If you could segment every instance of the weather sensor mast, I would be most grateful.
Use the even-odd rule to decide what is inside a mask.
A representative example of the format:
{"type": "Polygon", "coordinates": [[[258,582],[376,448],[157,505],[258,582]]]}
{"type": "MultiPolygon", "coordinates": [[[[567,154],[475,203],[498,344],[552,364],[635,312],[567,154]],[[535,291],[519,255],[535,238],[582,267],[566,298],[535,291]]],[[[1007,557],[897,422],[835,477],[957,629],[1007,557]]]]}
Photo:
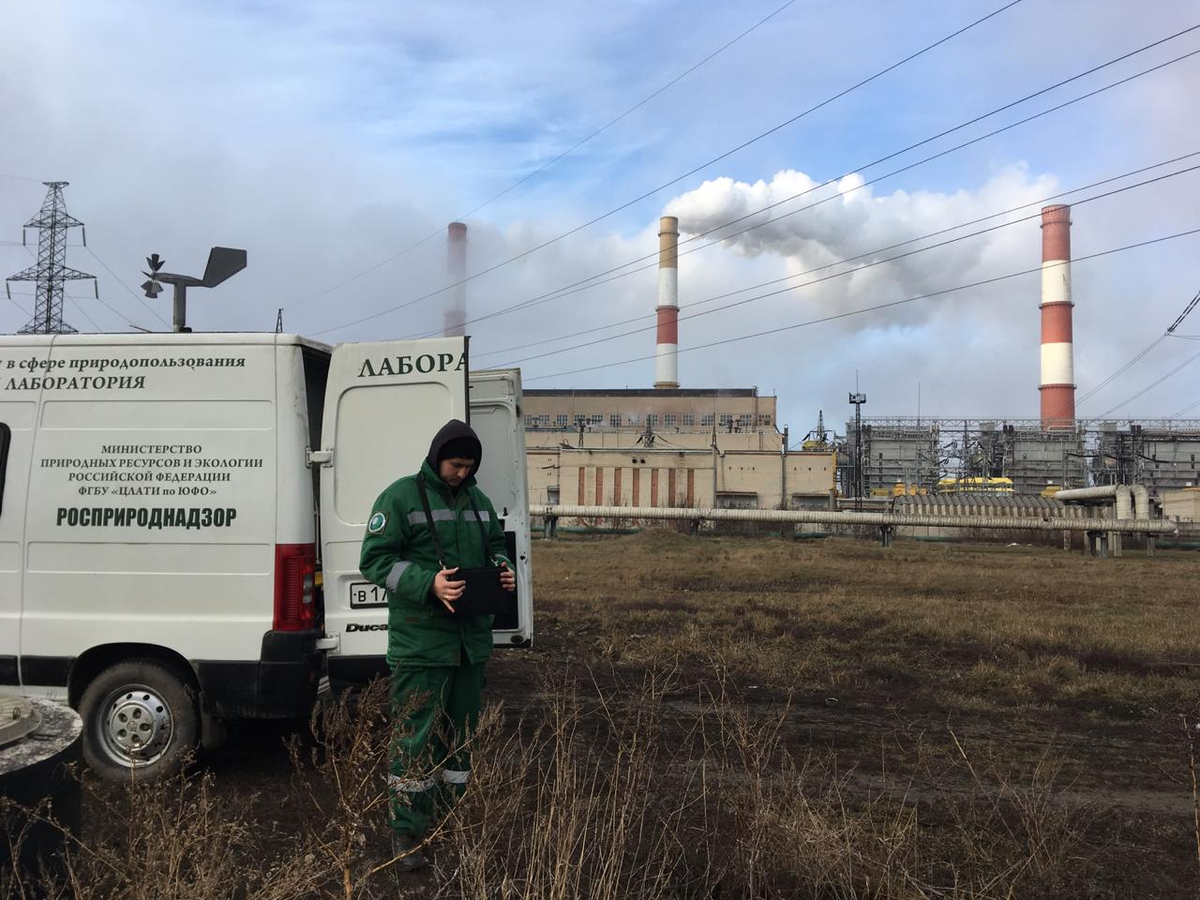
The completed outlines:
{"type": "Polygon", "coordinates": [[[218,285],[247,266],[247,252],[243,249],[212,247],[204,275],[199,277],[160,272],[166,261],[155,252],[145,259],[150,271],[142,273],[149,279],[141,285],[147,298],[154,299],[161,293],[163,284],[173,284],[174,290],[173,331],[178,332],[187,332],[191,330],[186,323],[186,289],[190,286],[210,288],[218,285]]]}

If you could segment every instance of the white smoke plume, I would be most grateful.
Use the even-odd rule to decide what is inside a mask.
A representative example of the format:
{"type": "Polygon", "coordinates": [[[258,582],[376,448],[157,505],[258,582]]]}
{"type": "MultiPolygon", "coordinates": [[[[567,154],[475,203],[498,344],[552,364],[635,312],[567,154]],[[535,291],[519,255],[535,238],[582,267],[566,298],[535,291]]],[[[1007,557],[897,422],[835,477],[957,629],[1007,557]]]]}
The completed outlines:
{"type": "MultiPolygon", "coordinates": [[[[666,213],[680,217],[680,230],[695,235],[712,231],[703,241],[719,241],[739,256],[779,258],[796,284],[824,277],[847,267],[822,268],[843,259],[861,256],[848,266],[855,268],[988,226],[1038,213],[1036,202],[1060,190],[1054,177],[1031,175],[1025,166],[1011,166],[998,172],[976,191],[961,190],[951,193],[897,191],[879,197],[858,173],[824,185],[803,172],[784,169],[769,182],[744,183],[725,177],[712,180],[668,203],[666,213]],[[1035,203],[1020,212],[927,241],[888,250],[884,248],[1026,203],[1035,203]],[[722,227],[723,223],[749,216],[733,226],[722,227]],[[811,276],[800,275],[821,268],[811,276]]],[[[837,311],[924,294],[1036,264],[1039,233],[1035,220],[879,265],[794,293],[793,306],[812,296],[824,308],[837,311]]],[[[909,322],[925,320],[939,308],[937,302],[908,307],[902,315],[909,322]]],[[[853,328],[874,328],[882,324],[878,315],[849,320],[853,328]]]]}

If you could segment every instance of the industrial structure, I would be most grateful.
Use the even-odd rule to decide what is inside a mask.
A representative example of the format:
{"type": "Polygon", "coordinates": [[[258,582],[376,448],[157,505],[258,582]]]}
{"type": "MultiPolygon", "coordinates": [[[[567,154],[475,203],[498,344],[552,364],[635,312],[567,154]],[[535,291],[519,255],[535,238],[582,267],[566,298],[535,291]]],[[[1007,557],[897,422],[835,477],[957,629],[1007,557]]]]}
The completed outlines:
{"type": "Polygon", "coordinates": [[[1200,419],[1091,421],[1076,419],[1071,275],[1070,206],[1055,205],[1042,208],[1041,330],[1039,419],[857,418],[847,421],[839,478],[842,493],[855,498],[995,490],[995,480],[1005,481],[1004,491],[1014,497],[1031,497],[1059,490],[1112,485],[1142,485],[1155,498],[1200,484],[1200,419]]]}
{"type": "Polygon", "coordinates": [[[36,264],[6,278],[6,291],[10,282],[33,282],[35,286],[35,305],[32,318],[18,333],[46,334],[75,333],[76,329],[63,320],[64,287],[67,280],[95,279],[92,275],[66,266],[66,242],[69,229],[77,227],[83,230],[83,223],[68,214],[63,196],[63,189],[69,182],[44,182],[48,189],[39,212],[24,225],[24,229],[34,228],[40,230],[36,264]]]}
{"type": "MultiPolygon", "coordinates": [[[[1200,420],[1127,420],[1077,424],[1074,428],[1043,429],[1040,420],[991,421],[952,419],[864,418],[862,428],[863,488],[865,495],[895,494],[897,484],[924,493],[935,493],[946,479],[1011,478],[1013,495],[1036,495],[1054,488],[1079,488],[1091,485],[1142,484],[1157,498],[1167,492],[1200,485],[1200,420]]],[[[853,420],[848,420],[843,458],[852,461],[856,452],[853,420]]],[[[852,464],[846,464],[838,477],[844,493],[850,496],[855,476],[852,464]]]]}
{"type": "Polygon", "coordinates": [[[658,389],[675,389],[679,388],[678,356],[678,218],[664,215],[660,218],[659,245],[658,302],[656,308],[657,321],[656,374],[654,387],[658,389]]]}
{"type": "Polygon", "coordinates": [[[799,452],[788,451],[788,430],[779,431],[776,396],[761,396],[756,388],[712,389],[680,387],[678,364],[678,218],[660,217],[655,374],[653,389],[527,390],[523,396],[530,498],[533,503],[563,503],[648,508],[708,506],[722,508],[777,509],[832,509],[836,494],[837,455],[833,449],[824,445],[799,452]]]}
{"type": "Polygon", "coordinates": [[[776,416],[777,397],[759,395],[756,389],[527,390],[523,392],[530,502],[656,507],[701,505],[728,508],[830,508],[835,493],[836,453],[831,450],[789,452],[787,431],[779,432],[776,416]]]}
{"type": "Polygon", "coordinates": [[[1042,429],[1073,429],[1075,425],[1075,393],[1073,351],[1073,304],[1071,288],[1070,206],[1054,205],[1042,208],[1042,227],[1041,350],[1041,375],[1039,385],[1042,429]]]}
{"type": "Polygon", "coordinates": [[[467,226],[460,222],[451,222],[447,228],[447,269],[451,282],[451,298],[450,303],[444,314],[443,336],[450,337],[465,335],[466,309],[466,272],[467,226]]]}
{"type": "MultiPolygon", "coordinates": [[[[1041,334],[1038,419],[876,418],[862,416],[866,395],[855,389],[848,401],[856,408],[843,437],[828,435],[822,424],[792,452],[786,428],[780,431],[776,396],[761,396],[756,389],[681,388],[678,368],[679,334],[678,218],[660,217],[654,388],[526,390],[523,408],[531,502],[557,506],[795,510],[877,509],[887,506],[951,510],[955,504],[978,513],[986,505],[998,516],[1040,517],[1076,514],[1050,498],[1059,490],[1112,485],[1140,485],[1158,504],[1166,494],[1200,485],[1200,420],[1087,422],[1076,420],[1071,276],[1070,207],[1056,204],[1042,209],[1041,334]]],[[[460,277],[465,225],[451,225],[452,276],[460,277]]],[[[461,306],[461,298],[447,315],[447,328],[461,306]]]]}

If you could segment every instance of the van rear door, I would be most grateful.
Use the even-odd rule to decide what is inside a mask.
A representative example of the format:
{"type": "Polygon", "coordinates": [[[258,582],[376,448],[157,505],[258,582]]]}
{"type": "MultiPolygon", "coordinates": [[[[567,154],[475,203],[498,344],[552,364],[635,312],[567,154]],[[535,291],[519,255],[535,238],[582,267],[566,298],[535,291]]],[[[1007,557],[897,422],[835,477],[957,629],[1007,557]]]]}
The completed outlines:
{"type": "Polygon", "coordinates": [[[380,669],[386,649],[387,603],[385,590],[366,581],[359,571],[359,557],[366,524],[376,497],[394,480],[417,472],[435,434],[450,418],[468,420],[468,393],[467,338],[458,337],[411,341],[346,344],[334,348],[330,362],[324,408],[321,451],[313,457],[321,466],[320,508],[326,632],[337,644],[329,656],[330,678],[358,681],[380,669]]]}
{"type": "Polygon", "coordinates": [[[503,523],[509,556],[516,566],[518,585],[515,607],[510,614],[496,616],[493,627],[495,646],[525,645],[531,642],[533,612],[525,436],[521,411],[520,369],[474,371],[470,376],[471,424],[480,438],[484,450],[481,466],[476,476],[479,485],[491,500],[503,523]]]}

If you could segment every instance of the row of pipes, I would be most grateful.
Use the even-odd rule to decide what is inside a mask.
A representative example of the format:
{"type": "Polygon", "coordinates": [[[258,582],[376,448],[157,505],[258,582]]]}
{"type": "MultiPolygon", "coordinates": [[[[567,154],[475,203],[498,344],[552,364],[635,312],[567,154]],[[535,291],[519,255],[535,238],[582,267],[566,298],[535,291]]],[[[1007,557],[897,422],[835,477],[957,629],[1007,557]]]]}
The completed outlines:
{"type": "Polygon", "coordinates": [[[813,510],[773,510],[749,509],[602,506],[530,504],[530,514],[535,517],[634,520],[724,521],[839,525],[899,526],[1124,533],[1154,535],[1175,534],[1178,528],[1174,521],[1148,519],[1148,498],[1146,518],[1068,518],[1059,516],[1025,517],[983,515],[938,515],[880,512],[836,512],[813,510]]]}
{"type": "Polygon", "coordinates": [[[1084,501],[1113,499],[1115,508],[1115,518],[1119,520],[1150,520],[1150,502],[1148,490],[1142,485],[1135,484],[1131,486],[1121,485],[1113,485],[1061,490],[1055,494],[1055,499],[1066,501],[1084,501]]]}

